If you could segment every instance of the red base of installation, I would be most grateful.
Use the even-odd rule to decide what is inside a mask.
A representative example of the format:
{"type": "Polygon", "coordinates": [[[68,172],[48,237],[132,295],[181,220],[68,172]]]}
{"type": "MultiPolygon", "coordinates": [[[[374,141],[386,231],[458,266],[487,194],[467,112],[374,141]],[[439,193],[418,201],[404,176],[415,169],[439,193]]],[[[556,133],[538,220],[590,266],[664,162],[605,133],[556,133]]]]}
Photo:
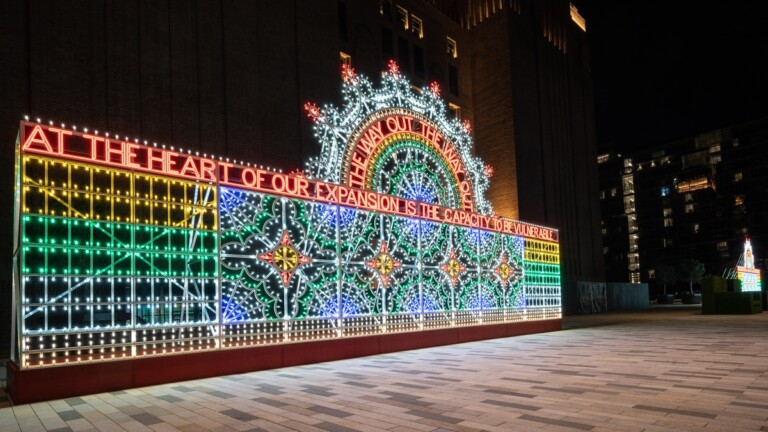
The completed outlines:
{"type": "Polygon", "coordinates": [[[125,360],[21,370],[13,361],[8,361],[7,376],[7,387],[9,395],[14,404],[28,403],[194,379],[294,366],[436,346],[560,330],[561,319],[504,324],[464,327],[333,340],[221,350],[125,360]]]}

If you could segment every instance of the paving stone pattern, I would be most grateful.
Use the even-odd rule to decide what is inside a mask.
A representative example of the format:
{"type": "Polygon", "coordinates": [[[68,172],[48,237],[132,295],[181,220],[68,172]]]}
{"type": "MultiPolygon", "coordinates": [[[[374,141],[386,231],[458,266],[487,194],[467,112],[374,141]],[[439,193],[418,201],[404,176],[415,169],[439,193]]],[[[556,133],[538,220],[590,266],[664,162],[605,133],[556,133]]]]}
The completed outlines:
{"type": "Polygon", "coordinates": [[[768,313],[742,316],[705,316],[695,309],[661,309],[647,312],[566,317],[561,331],[312,365],[126,390],[32,404],[0,408],[0,431],[340,431],[671,431],[768,431],[768,313]]]}

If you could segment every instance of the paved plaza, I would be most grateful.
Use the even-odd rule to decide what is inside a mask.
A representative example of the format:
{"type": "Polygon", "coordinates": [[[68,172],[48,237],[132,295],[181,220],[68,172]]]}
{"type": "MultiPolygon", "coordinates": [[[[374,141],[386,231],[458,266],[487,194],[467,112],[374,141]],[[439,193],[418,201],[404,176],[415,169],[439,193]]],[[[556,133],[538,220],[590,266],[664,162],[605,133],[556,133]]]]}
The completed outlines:
{"type": "Polygon", "coordinates": [[[562,430],[605,431],[768,431],[768,314],[708,317],[695,308],[660,308],[646,312],[565,317],[562,331],[434,348],[320,364],[168,384],[19,406],[0,408],[0,431],[265,431],[551,431],[562,430]]]}

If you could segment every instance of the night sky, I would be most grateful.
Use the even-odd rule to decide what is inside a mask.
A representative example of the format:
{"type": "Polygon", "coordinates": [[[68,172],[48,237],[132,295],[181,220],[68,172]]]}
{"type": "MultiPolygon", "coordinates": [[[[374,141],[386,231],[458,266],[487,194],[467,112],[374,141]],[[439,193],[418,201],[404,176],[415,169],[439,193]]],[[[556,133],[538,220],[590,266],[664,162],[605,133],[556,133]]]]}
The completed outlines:
{"type": "Polygon", "coordinates": [[[768,116],[768,2],[750,2],[726,1],[708,2],[584,0],[575,3],[586,19],[591,44],[598,150],[630,151],[656,146],[704,132],[768,116]]]}

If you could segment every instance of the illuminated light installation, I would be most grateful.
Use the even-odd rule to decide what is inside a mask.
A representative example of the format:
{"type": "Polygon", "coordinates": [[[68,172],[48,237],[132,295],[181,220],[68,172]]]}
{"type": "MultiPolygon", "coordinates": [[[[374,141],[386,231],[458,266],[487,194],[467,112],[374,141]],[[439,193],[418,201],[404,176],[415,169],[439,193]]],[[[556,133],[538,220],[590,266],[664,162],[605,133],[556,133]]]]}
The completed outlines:
{"type": "Polygon", "coordinates": [[[389,73],[383,75],[381,88],[377,88],[365,77],[357,75],[351,67],[346,65],[343,69],[343,86],[344,108],[340,110],[330,106],[319,108],[313,104],[304,105],[308,115],[315,123],[315,134],[322,146],[321,155],[308,161],[307,172],[312,178],[398,196],[406,196],[410,185],[416,184],[428,191],[437,200],[433,204],[475,212],[485,215],[492,214],[492,206],[484,196],[489,184],[486,167],[481,160],[472,154],[472,142],[469,125],[447,115],[444,101],[440,97],[439,85],[429,85],[429,91],[417,93],[412,90],[410,82],[400,74],[396,63],[390,62],[389,73]]]}
{"type": "Polygon", "coordinates": [[[758,292],[762,290],[761,277],[760,270],[755,268],[755,258],[752,249],[751,240],[747,238],[744,244],[744,251],[737,266],[737,277],[741,282],[741,288],[742,292],[758,292]]]}
{"type": "Polygon", "coordinates": [[[558,233],[554,229],[497,217],[484,195],[492,169],[473,155],[469,125],[448,118],[437,86],[422,94],[414,93],[393,62],[378,89],[350,68],[343,69],[345,109],[305,105],[323,149],[320,156],[310,161],[305,172],[285,174],[177,149],[153,146],[31,122],[21,123],[17,153],[14,276],[14,361],[22,368],[130,359],[171,354],[499,323],[559,319],[561,315],[558,233]]]}

